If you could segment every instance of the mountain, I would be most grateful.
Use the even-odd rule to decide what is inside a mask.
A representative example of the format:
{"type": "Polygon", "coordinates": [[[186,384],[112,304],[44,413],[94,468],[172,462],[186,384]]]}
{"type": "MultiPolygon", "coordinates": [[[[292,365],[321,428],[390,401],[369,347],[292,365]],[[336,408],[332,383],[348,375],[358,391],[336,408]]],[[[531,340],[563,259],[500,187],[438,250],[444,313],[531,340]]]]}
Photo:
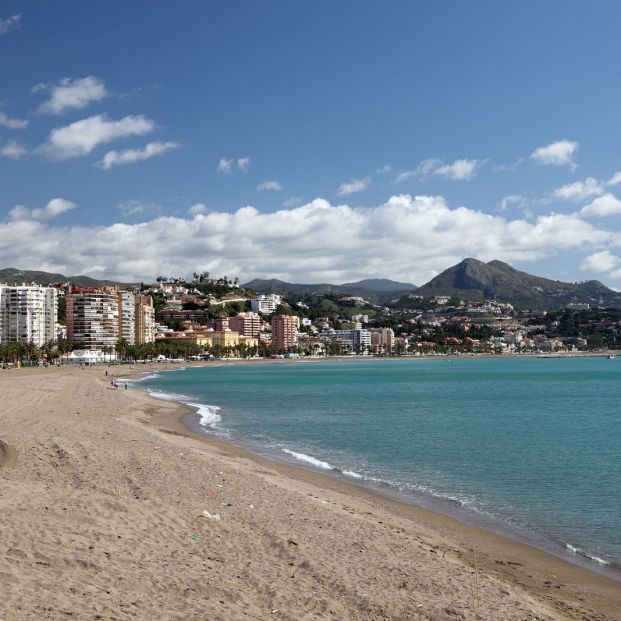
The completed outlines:
{"type": "Polygon", "coordinates": [[[357,282],[338,285],[326,283],[310,284],[289,283],[278,279],[255,279],[241,286],[262,293],[289,293],[299,295],[325,294],[359,296],[374,302],[381,302],[398,297],[414,290],[416,286],[405,283],[401,283],[387,279],[368,279],[357,282]]]}
{"type": "Polygon", "coordinates": [[[515,269],[509,265],[498,260],[485,263],[468,257],[458,264],[449,268],[415,291],[417,295],[425,297],[440,295],[449,295],[472,300],[494,299],[498,301],[510,303],[519,309],[531,309],[550,310],[562,308],[572,302],[588,303],[594,306],[621,306],[621,294],[610,289],[598,281],[587,281],[580,283],[568,283],[535,276],[515,269]]]}
{"type": "Polygon", "coordinates": [[[70,282],[75,285],[86,287],[100,287],[106,285],[118,285],[124,287],[133,285],[129,283],[123,283],[107,280],[98,280],[84,275],[76,276],[66,276],[62,274],[41,271],[21,270],[14,268],[0,269],[0,284],[17,285],[34,283],[41,285],[48,285],[52,283],[70,282]]]}

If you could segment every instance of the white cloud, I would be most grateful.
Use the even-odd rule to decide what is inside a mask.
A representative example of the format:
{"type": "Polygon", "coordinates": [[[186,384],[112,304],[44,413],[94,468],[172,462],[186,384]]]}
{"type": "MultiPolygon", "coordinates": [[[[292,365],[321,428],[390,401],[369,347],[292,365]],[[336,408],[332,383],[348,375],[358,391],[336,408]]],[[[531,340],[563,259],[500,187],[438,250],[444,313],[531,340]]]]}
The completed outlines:
{"type": "Polygon", "coordinates": [[[38,111],[45,114],[59,114],[70,109],[81,109],[108,96],[104,81],[94,76],[88,76],[84,78],[64,78],[54,84],[39,84],[33,88],[33,92],[50,91],[50,98],[39,106],[38,111]]]}
{"type": "Polygon", "coordinates": [[[16,14],[4,19],[0,18],[0,36],[14,30],[18,30],[21,25],[21,14],[16,14]]]}
{"type": "Polygon", "coordinates": [[[217,171],[223,173],[228,174],[232,174],[234,164],[234,160],[231,159],[221,158],[219,162],[217,167],[217,171]]]}
{"type": "Polygon", "coordinates": [[[221,173],[228,174],[232,174],[237,171],[247,172],[250,166],[251,159],[248,156],[235,159],[231,159],[223,158],[220,159],[216,170],[221,173]]]}
{"type": "Polygon", "coordinates": [[[617,214],[621,214],[621,201],[611,193],[607,193],[595,199],[580,211],[580,215],[585,216],[605,216],[617,214]]]}
{"type": "Polygon", "coordinates": [[[460,159],[456,160],[452,163],[446,164],[443,160],[433,158],[421,161],[416,169],[402,172],[396,177],[395,182],[400,183],[404,182],[412,178],[424,178],[430,175],[435,175],[454,180],[471,180],[475,175],[482,162],[480,160],[460,159]]]}
{"type": "Polygon", "coordinates": [[[281,206],[285,208],[297,207],[299,205],[303,202],[303,198],[298,196],[293,196],[288,198],[281,203],[281,206]]]}
{"type": "Polygon", "coordinates": [[[580,267],[581,271],[603,272],[607,272],[611,270],[621,263],[621,258],[611,254],[607,249],[603,251],[597,252],[587,257],[581,262],[580,267]]]}
{"type": "Polygon", "coordinates": [[[262,191],[281,191],[282,187],[280,183],[274,179],[270,181],[262,182],[257,186],[257,190],[262,191]]]}
{"type": "Polygon", "coordinates": [[[22,129],[28,126],[29,121],[10,117],[4,112],[0,111],[0,126],[6,127],[10,129],[22,129]]]}
{"type": "Polygon", "coordinates": [[[498,204],[497,209],[499,212],[503,212],[507,210],[511,205],[516,205],[522,208],[526,207],[527,202],[524,196],[517,194],[504,196],[498,204]]]}
{"type": "Polygon", "coordinates": [[[386,174],[391,172],[392,170],[391,166],[389,165],[384,165],[384,166],[375,170],[376,173],[379,174],[386,174]]]}
{"type": "Polygon", "coordinates": [[[434,174],[447,178],[457,180],[471,180],[475,174],[476,169],[479,164],[478,160],[459,159],[451,164],[444,165],[434,170],[434,174]]]}
{"type": "Polygon", "coordinates": [[[548,200],[564,200],[583,201],[593,197],[602,195],[604,191],[600,183],[592,177],[588,177],[583,181],[579,181],[564,185],[554,190],[548,200]]]}
{"type": "Polygon", "coordinates": [[[352,178],[347,182],[341,183],[337,191],[337,195],[342,196],[348,195],[366,190],[370,183],[370,179],[367,177],[363,178],[352,178]]]}
{"type": "Polygon", "coordinates": [[[195,203],[195,204],[191,206],[188,210],[188,214],[189,213],[193,215],[203,214],[207,212],[208,211],[208,207],[203,203],[195,203]]]}
{"type": "Polygon", "coordinates": [[[608,186],[612,186],[617,185],[621,183],[621,170],[620,172],[616,172],[612,177],[606,184],[608,186]]]}
{"type": "Polygon", "coordinates": [[[395,182],[400,183],[404,182],[412,178],[425,177],[433,173],[433,171],[443,164],[443,161],[439,159],[427,159],[420,162],[420,163],[416,169],[402,172],[396,177],[395,182]]]}
{"type": "Polygon", "coordinates": [[[24,146],[14,140],[5,144],[0,147],[0,155],[7,158],[15,160],[21,159],[27,155],[27,150],[24,146]]]}
{"type": "Polygon", "coordinates": [[[171,150],[179,148],[180,144],[172,142],[151,142],[141,149],[130,149],[119,151],[113,150],[106,153],[101,161],[97,162],[96,165],[105,170],[107,170],[114,166],[128,164],[143,161],[155,156],[162,155],[171,150]]]}
{"type": "Polygon", "coordinates": [[[189,218],[159,217],[133,224],[118,223],[107,226],[58,226],[28,219],[0,223],[0,264],[22,263],[28,257],[29,267],[67,273],[82,273],[127,281],[150,280],[161,272],[190,275],[199,264],[212,273],[238,275],[243,279],[267,276],[302,282],[350,282],[364,277],[383,276],[405,281],[423,283],[440,271],[470,255],[482,260],[533,261],[565,251],[579,249],[591,251],[616,242],[617,234],[596,227],[574,214],[552,214],[538,217],[532,222],[492,215],[464,207],[452,208],[439,196],[396,195],[376,207],[355,208],[318,199],[296,208],[263,213],[252,207],[243,207],[233,212],[215,210],[189,218]]]}
{"type": "Polygon", "coordinates": [[[572,160],[579,147],[578,142],[566,140],[560,140],[552,143],[544,147],[537,148],[530,156],[538,165],[547,165],[562,166],[567,165],[574,169],[576,168],[576,164],[572,160]]]}
{"type": "Polygon", "coordinates": [[[17,205],[9,211],[9,216],[11,220],[48,220],[68,211],[75,209],[77,205],[70,201],[60,198],[54,198],[47,203],[45,207],[30,210],[22,205],[17,205]]]}
{"type": "Polygon", "coordinates": [[[100,145],[125,137],[143,135],[152,131],[155,127],[155,122],[142,115],[124,117],[118,120],[110,120],[104,115],[96,115],[75,122],[67,126],[51,130],[46,142],[37,148],[37,152],[51,159],[64,159],[87,155],[100,145]]]}

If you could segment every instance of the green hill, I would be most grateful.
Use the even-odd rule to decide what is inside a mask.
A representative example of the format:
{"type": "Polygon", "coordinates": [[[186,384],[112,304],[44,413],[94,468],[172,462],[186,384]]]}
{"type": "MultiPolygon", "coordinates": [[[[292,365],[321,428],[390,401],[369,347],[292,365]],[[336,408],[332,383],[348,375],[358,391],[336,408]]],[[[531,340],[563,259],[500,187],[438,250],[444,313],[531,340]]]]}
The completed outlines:
{"type": "Polygon", "coordinates": [[[593,306],[615,307],[621,305],[621,294],[610,289],[598,281],[587,281],[579,283],[568,283],[535,276],[515,269],[500,261],[492,261],[488,263],[469,258],[443,272],[415,291],[424,298],[439,295],[457,296],[463,299],[478,301],[485,299],[493,299],[511,304],[520,309],[531,309],[550,310],[562,308],[571,302],[587,303],[593,306]]]}
{"type": "Polygon", "coordinates": [[[10,285],[32,284],[47,285],[55,283],[69,282],[77,286],[90,287],[100,287],[106,285],[118,285],[122,287],[133,286],[133,283],[121,283],[109,280],[99,280],[84,275],[74,276],[67,276],[57,273],[50,273],[42,271],[26,270],[21,270],[14,268],[0,269],[0,283],[10,285]]]}

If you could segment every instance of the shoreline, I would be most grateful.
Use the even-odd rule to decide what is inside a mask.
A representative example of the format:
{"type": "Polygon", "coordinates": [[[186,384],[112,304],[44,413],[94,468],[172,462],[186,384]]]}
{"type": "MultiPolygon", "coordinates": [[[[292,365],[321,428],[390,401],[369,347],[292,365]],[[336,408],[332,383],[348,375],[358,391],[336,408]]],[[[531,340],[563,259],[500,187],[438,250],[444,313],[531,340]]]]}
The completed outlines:
{"type": "MultiPolygon", "coordinates": [[[[210,431],[200,422],[200,408],[214,407],[203,404],[183,402],[172,395],[160,398],[140,387],[140,381],[154,372],[150,370],[139,374],[138,378],[126,378],[134,384],[135,388],[156,401],[166,401],[177,404],[180,409],[177,418],[176,432],[225,443],[249,454],[274,464],[281,464],[294,469],[299,469],[351,486],[356,490],[393,502],[427,511],[488,533],[507,538],[516,543],[527,546],[593,573],[621,583],[621,568],[616,564],[605,561],[599,562],[585,553],[571,551],[564,543],[550,538],[544,534],[514,525],[498,517],[480,513],[475,510],[430,493],[422,493],[412,495],[379,482],[357,481],[339,470],[328,471],[304,462],[294,456],[284,456],[238,438],[229,438],[210,431]]],[[[209,367],[208,363],[161,370],[169,372],[192,368],[209,367]]],[[[285,360],[285,362],[302,362],[299,360],[285,360]]],[[[324,361],[335,361],[335,356],[324,361]]],[[[282,360],[264,361],[282,363],[282,360]]]]}
{"type": "MultiPolygon", "coordinates": [[[[224,619],[250,618],[449,619],[588,619],[600,621],[618,619],[621,597],[618,583],[539,550],[426,509],[387,499],[359,486],[293,465],[271,461],[227,442],[188,430],[182,420],[190,408],[153,398],[143,390],[110,390],[102,366],[88,369],[34,369],[0,374],[0,387],[5,389],[5,409],[0,414],[0,440],[15,451],[16,463],[0,470],[0,497],[10,499],[0,523],[6,535],[7,554],[0,553],[0,583],[7,595],[0,610],[13,619],[40,617],[61,618],[66,609],[84,619],[97,609],[107,618],[133,609],[139,618],[183,618],[198,614],[224,619]],[[109,557],[93,557],[103,545],[109,557]],[[63,575],[55,579],[48,568],[53,567],[63,575]]],[[[124,377],[164,369],[162,364],[123,370],[124,377]]]]}
{"type": "MultiPolygon", "coordinates": [[[[399,516],[430,526],[443,534],[449,533],[465,546],[477,544],[493,556],[495,552],[511,550],[512,556],[520,561],[509,561],[509,567],[513,566],[508,576],[514,578],[516,566],[530,566],[533,561],[546,567],[545,575],[564,578],[569,581],[583,572],[614,583],[621,583],[621,574],[616,570],[608,571],[586,558],[582,561],[568,558],[512,537],[460,519],[434,509],[421,506],[414,502],[384,494],[365,485],[344,479],[305,465],[276,459],[251,451],[242,443],[195,430],[185,419],[198,415],[196,407],[173,400],[179,409],[176,413],[170,412],[157,422],[171,433],[183,435],[229,451],[234,451],[239,456],[274,468],[287,477],[300,481],[309,482],[321,489],[362,496],[366,501],[385,508],[399,516]],[[529,562],[521,563],[524,558],[529,562]]],[[[491,571],[498,570],[496,559],[493,565],[487,563],[486,568],[491,571]]],[[[139,388],[149,398],[158,402],[158,398],[139,388]]]]}

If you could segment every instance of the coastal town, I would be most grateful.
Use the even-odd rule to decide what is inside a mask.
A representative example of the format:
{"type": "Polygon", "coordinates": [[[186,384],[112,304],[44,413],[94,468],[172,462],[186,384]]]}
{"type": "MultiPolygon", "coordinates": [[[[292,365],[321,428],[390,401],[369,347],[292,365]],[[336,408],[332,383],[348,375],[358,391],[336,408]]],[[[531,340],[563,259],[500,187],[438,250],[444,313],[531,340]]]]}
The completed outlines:
{"type": "Polygon", "coordinates": [[[549,311],[517,309],[511,304],[490,300],[475,302],[452,296],[420,296],[415,292],[382,303],[359,296],[333,293],[299,295],[283,292],[257,292],[240,285],[238,279],[214,278],[203,272],[187,279],[159,276],[154,283],[122,287],[118,284],[86,287],[69,283],[0,285],[0,360],[5,364],[90,363],[124,360],[183,359],[354,356],[401,356],[543,354],[614,350],[621,348],[621,310],[600,307],[581,302],[569,302],[564,308],[549,311]]]}

